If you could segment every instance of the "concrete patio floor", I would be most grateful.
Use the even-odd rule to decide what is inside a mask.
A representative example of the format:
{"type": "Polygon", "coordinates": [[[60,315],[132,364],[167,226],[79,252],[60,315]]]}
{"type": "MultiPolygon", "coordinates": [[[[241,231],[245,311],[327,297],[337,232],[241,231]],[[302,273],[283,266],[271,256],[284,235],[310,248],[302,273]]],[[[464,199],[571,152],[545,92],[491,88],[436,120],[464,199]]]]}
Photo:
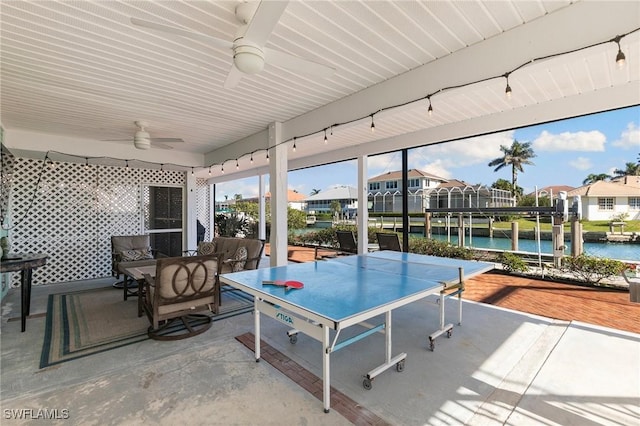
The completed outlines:
{"type": "MultiPolygon", "coordinates": [[[[19,289],[13,289],[3,302],[0,347],[2,425],[37,423],[14,418],[25,410],[59,410],[57,424],[145,424],[326,425],[351,424],[436,425],[440,424],[511,425],[640,425],[640,334],[574,321],[558,320],[465,300],[463,326],[455,326],[452,338],[440,337],[433,352],[429,351],[426,337],[438,327],[438,308],[433,298],[393,311],[394,351],[408,353],[404,372],[387,371],[376,378],[370,391],[363,388],[361,376],[384,361],[383,335],[374,335],[331,355],[331,386],[355,402],[355,409],[366,409],[373,416],[357,418],[337,405],[325,415],[321,401],[298,384],[295,376],[284,374],[264,359],[256,364],[252,352],[234,337],[253,332],[253,314],[245,314],[217,322],[204,334],[178,342],[144,341],[39,370],[48,294],[83,288],[111,285],[113,278],[33,287],[31,316],[25,333],[20,333],[20,321],[8,320],[19,316],[19,289]]],[[[289,344],[284,325],[263,317],[262,339],[294,364],[316,376],[322,376],[320,344],[301,334],[296,345],[289,344]]],[[[451,320],[457,316],[456,301],[447,301],[447,316],[451,320]]]]}

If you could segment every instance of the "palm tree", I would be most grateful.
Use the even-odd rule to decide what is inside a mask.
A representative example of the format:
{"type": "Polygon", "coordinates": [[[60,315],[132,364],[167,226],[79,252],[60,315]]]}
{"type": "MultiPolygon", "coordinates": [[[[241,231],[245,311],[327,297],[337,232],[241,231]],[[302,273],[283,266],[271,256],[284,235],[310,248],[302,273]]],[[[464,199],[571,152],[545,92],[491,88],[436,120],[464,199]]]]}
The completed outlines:
{"type": "Polygon", "coordinates": [[[618,169],[614,170],[614,174],[619,177],[620,176],[636,176],[640,175],[640,163],[635,163],[629,162],[625,164],[625,169],[618,169]]]}
{"type": "Polygon", "coordinates": [[[504,155],[489,162],[487,166],[495,167],[494,172],[511,165],[512,171],[512,181],[511,192],[513,196],[516,196],[517,180],[517,171],[524,172],[523,165],[531,165],[535,164],[529,159],[536,157],[536,155],[531,147],[531,142],[521,143],[516,140],[515,139],[510,147],[502,145],[500,146],[500,150],[504,155]]]}
{"type": "Polygon", "coordinates": [[[582,181],[583,185],[587,185],[592,184],[598,181],[602,181],[611,179],[610,175],[603,173],[599,173],[601,174],[590,174],[582,181]]]}

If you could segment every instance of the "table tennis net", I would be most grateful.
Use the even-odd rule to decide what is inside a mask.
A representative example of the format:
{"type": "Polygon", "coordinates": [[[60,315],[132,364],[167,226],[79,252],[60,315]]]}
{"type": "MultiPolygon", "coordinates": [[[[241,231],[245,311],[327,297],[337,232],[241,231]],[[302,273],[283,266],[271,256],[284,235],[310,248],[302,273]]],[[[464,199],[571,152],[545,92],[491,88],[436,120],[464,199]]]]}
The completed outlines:
{"type": "Polygon", "coordinates": [[[458,282],[460,278],[460,267],[453,264],[431,263],[424,261],[417,262],[401,260],[354,256],[346,256],[331,260],[348,266],[392,274],[400,276],[404,276],[431,282],[444,282],[449,283],[458,282]]]}

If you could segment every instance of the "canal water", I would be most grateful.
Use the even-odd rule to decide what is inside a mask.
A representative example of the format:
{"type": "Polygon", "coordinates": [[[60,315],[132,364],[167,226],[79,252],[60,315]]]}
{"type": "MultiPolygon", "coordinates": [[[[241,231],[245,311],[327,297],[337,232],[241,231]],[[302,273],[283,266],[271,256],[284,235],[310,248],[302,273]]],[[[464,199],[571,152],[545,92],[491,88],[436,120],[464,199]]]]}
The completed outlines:
{"type": "MultiPolygon", "coordinates": [[[[583,242],[584,253],[590,256],[632,261],[640,261],[640,244],[608,243],[591,243],[583,242]]],[[[500,238],[478,237],[472,237],[471,246],[478,248],[487,248],[501,250],[511,250],[511,240],[507,238],[500,238]]],[[[518,250],[523,251],[537,253],[538,249],[537,241],[532,240],[518,239],[518,250]]],[[[552,242],[548,240],[540,240],[540,252],[544,254],[552,254],[552,242]]],[[[433,239],[447,241],[447,235],[433,235],[433,239]]],[[[451,243],[456,245],[458,240],[457,235],[451,234],[451,243]]],[[[567,248],[564,253],[569,256],[571,252],[570,242],[566,241],[567,248]]],[[[469,246],[470,244],[468,235],[465,239],[465,245],[469,246]]],[[[416,236],[422,236],[422,234],[416,234],[416,236]]]]}

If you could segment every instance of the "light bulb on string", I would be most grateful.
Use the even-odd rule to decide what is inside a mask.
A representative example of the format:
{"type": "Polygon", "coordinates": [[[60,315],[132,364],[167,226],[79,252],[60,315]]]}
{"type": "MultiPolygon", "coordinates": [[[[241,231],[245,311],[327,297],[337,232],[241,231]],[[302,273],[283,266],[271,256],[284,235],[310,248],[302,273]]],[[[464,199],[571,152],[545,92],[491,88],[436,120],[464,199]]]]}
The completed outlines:
{"type": "Polygon", "coordinates": [[[327,134],[327,130],[325,127],[324,132],[324,144],[327,144],[328,143],[327,134]]]}
{"type": "Polygon", "coordinates": [[[266,153],[266,159],[268,163],[270,158],[269,155],[269,151],[267,148],[266,153]]]}
{"type": "Polygon", "coordinates": [[[212,173],[211,169],[211,166],[209,166],[208,173],[210,177],[212,173]]]}
{"type": "Polygon", "coordinates": [[[616,56],[616,63],[618,66],[620,68],[624,67],[626,60],[625,54],[623,53],[621,49],[620,42],[622,38],[622,36],[617,36],[613,39],[617,44],[618,48],[618,52],[616,56]]]}
{"type": "Polygon", "coordinates": [[[221,174],[224,174],[224,163],[222,163],[221,166],[221,174]]]}
{"type": "Polygon", "coordinates": [[[375,130],[374,117],[372,113],[371,118],[371,123],[370,130],[371,128],[371,133],[375,133],[375,130]]]}
{"type": "Polygon", "coordinates": [[[512,90],[509,84],[509,73],[507,73],[503,76],[506,78],[506,83],[505,94],[507,98],[507,99],[511,99],[512,94],[512,90]]]}
{"type": "Polygon", "coordinates": [[[85,167],[84,165],[85,170],[88,170],[89,168],[88,159],[89,158],[85,157],[85,167]]]}
{"type": "Polygon", "coordinates": [[[194,176],[194,169],[195,168],[191,167],[191,176],[194,176]]]}
{"type": "Polygon", "coordinates": [[[129,166],[129,160],[125,160],[125,168],[127,168],[128,170],[129,166]]]}
{"type": "Polygon", "coordinates": [[[238,158],[237,160],[236,158],[236,170],[240,169],[239,168],[238,158]]]}
{"type": "Polygon", "coordinates": [[[431,96],[428,96],[427,98],[429,102],[428,108],[427,112],[429,117],[431,117],[433,113],[433,109],[431,101],[431,96]]]}
{"type": "Polygon", "coordinates": [[[293,152],[296,152],[296,137],[294,137],[293,140],[293,146],[292,148],[293,152]]]}
{"type": "Polygon", "coordinates": [[[253,151],[250,156],[250,164],[253,164],[253,151]]]}

